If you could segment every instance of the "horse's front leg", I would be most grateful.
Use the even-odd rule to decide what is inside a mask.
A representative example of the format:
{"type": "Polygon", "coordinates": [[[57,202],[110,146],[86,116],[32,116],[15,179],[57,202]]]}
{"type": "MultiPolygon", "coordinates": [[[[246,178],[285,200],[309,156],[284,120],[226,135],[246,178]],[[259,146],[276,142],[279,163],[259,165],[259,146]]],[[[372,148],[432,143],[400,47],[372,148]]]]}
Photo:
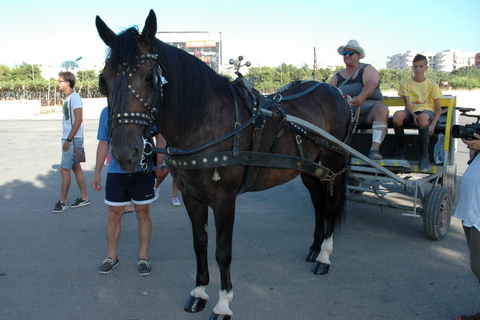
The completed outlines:
{"type": "Polygon", "coordinates": [[[209,275],[207,255],[208,247],[208,206],[189,195],[183,193],[183,200],[192,224],[193,241],[197,264],[196,283],[196,287],[190,292],[190,296],[183,309],[188,312],[198,312],[204,309],[206,302],[209,298],[206,292],[206,287],[209,282],[209,275]]]}
{"type": "Polygon", "coordinates": [[[302,181],[308,190],[311,198],[312,203],[314,207],[315,215],[315,227],[313,237],[313,242],[308,251],[305,261],[310,262],[316,262],[318,258],[319,254],[321,250],[321,246],[325,239],[325,208],[327,195],[325,187],[319,179],[304,173],[301,175],[302,181]]]}
{"type": "Polygon", "coordinates": [[[225,199],[213,208],[214,212],[217,236],[216,234],[216,260],[220,269],[221,287],[219,294],[219,300],[217,304],[214,308],[210,320],[226,320],[231,319],[232,313],[229,304],[233,298],[233,294],[230,273],[230,266],[232,258],[232,244],[233,230],[235,211],[235,204],[236,198],[234,195],[233,199],[225,199]]]}

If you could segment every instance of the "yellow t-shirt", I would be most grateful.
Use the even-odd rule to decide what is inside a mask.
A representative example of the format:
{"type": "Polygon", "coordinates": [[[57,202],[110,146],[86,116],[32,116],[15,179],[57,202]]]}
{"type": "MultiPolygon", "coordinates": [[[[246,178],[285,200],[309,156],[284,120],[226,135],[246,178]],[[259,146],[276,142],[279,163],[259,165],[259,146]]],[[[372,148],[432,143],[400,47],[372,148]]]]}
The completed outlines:
{"type": "Polygon", "coordinates": [[[401,82],[399,91],[397,95],[404,96],[408,96],[410,99],[410,103],[414,112],[429,110],[433,112],[435,111],[434,100],[435,99],[444,97],[438,85],[429,79],[428,78],[424,81],[420,83],[413,80],[413,78],[410,78],[401,82]]]}

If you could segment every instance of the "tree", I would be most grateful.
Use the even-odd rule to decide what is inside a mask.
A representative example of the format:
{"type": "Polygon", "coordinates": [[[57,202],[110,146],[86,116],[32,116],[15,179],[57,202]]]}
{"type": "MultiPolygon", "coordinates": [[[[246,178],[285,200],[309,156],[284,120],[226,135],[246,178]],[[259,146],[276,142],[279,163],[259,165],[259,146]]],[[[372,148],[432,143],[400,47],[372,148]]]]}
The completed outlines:
{"type": "Polygon", "coordinates": [[[23,63],[19,65],[12,69],[10,73],[11,75],[10,79],[13,79],[19,81],[26,81],[31,80],[33,81],[37,79],[44,79],[41,75],[41,71],[38,65],[31,65],[25,62],[23,62],[23,63]]]}
{"type": "Polygon", "coordinates": [[[99,78],[96,75],[94,70],[86,70],[84,71],[78,71],[77,74],[77,80],[83,81],[90,80],[95,80],[99,78]]]}

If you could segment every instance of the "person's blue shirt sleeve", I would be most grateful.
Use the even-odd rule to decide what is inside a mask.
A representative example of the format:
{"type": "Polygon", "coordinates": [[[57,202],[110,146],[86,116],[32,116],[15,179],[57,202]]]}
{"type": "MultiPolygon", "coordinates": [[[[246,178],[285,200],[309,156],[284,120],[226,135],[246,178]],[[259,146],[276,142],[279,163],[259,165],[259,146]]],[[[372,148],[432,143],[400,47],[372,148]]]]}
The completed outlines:
{"type": "Polygon", "coordinates": [[[108,107],[106,107],[102,110],[99,121],[99,125],[97,135],[97,140],[104,141],[109,141],[109,135],[108,116],[108,107]]]}

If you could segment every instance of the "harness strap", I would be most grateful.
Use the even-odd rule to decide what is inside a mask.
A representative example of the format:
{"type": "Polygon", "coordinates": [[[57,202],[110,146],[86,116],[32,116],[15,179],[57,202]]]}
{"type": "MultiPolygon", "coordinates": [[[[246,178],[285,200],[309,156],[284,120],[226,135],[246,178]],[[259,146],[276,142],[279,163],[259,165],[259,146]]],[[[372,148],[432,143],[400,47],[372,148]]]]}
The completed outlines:
{"type": "Polygon", "coordinates": [[[325,83],[321,82],[316,82],[309,88],[303,91],[296,94],[290,95],[285,97],[278,93],[274,96],[274,100],[278,95],[280,99],[280,100],[277,101],[286,100],[292,100],[300,97],[309,93],[314,90],[321,85],[325,83]]]}
{"type": "Polygon", "coordinates": [[[152,150],[153,152],[158,153],[167,154],[172,156],[183,155],[189,155],[197,152],[207,148],[229,138],[244,129],[258,118],[261,114],[257,114],[252,116],[249,120],[223,136],[213,140],[207,143],[200,146],[188,149],[181,149],[168,147],[164,148],[153,147],[152,150]]]}
{"type": "Polygon", "coordinates": [[[298,170],[319,178],[324,181],[330,181],[335,175],[330,169],[325,167],[319,163],[314,162],[307,159],[302,159],[297,156],[278,154],[274,154],[262,152],[241,151],[236,159],[232,157],[231,151],[225,151],[221,152],[217,152],[184,156],[176,156],[166,155],[165,160],[169,165],[178,169],[189,170],[195,170],[220,167],[236,166],[240,165],[271,168],[290,169],[298,170]]]}
{"type": "MultiPolygon", "coordinates": [[[[286,122],[282,122],[282,125],[278,130],[276,134],[275,139],[270,149],[269,153],[273,154],[276,152],[278,144],[280,140],[280,138],[283,134],[285,123],[286,122]]],[[[258,174],[255,182],[247,191],[255,189],[255,188],[262,179],[264,175],[267,168],[264,167],[263,166],[258,174]]]]}

